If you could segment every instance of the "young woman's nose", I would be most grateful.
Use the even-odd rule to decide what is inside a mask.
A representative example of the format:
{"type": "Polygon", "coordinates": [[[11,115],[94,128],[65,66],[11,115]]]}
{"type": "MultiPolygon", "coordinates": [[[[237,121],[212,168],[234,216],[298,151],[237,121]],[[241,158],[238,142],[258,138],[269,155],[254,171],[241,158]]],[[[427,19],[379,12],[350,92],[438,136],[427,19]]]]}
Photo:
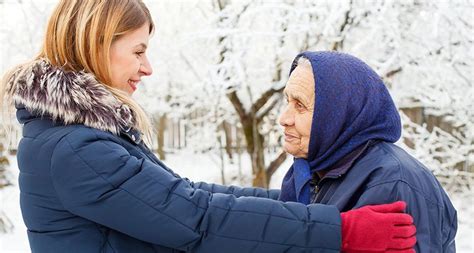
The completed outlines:
{"type": "Polygon", "coordinates": [[[290,104],[288,104],[285,108],[281,114],[279,118],[279,124],[284,127],[293,125],[294,123],[294,116],[290,104]]]}
{"type": "Polygon", "coordinates": [[[147,58],[145,57],[144,57],[141,63],[139,71],[144,75],[147,76],[151,75],[153,72],[152,68],[147,58]]]}

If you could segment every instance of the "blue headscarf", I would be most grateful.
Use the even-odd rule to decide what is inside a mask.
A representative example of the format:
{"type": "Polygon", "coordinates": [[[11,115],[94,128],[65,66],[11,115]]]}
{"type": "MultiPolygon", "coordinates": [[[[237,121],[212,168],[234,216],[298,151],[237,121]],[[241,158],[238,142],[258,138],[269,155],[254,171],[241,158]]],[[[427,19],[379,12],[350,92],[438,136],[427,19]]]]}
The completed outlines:
{"type": "Polygon", "coordinates": [[[311,62],[315,83],[315,101],[307,159],[297,158],[283,179],[280,201],[297,201],[308,205],[310,201],[310,187],[309,182],[313,173],[324,170],[330,170],[336,163],[356,149],[371,140],[381,140],[389,142],[395,142],[400,138],[401,130],[400,116],[388,91],[380,77],[366,64],[354,56],[336,52],[304,52],[295,57],[290,71],[290,75],[295,68],[300,57],[304,57],[311,62]]]}

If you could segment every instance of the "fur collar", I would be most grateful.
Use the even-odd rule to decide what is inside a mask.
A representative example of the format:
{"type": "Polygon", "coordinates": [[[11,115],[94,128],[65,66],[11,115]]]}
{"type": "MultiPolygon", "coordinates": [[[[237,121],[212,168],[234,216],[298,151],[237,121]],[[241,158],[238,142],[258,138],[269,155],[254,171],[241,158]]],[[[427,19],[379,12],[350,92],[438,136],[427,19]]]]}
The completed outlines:
{"type": "Polygon", "coordinates": [[[49,116],[55,121],[60,121],[66,125],[73,124],[82,124],[94,128],[113,133],[118,135],[122,131],[127,131],[135,126],[135,122],[133,113],[128,106],[124,104],[113,95],[103,84],[99,83],[93,75],[82,71],[78,72],[65,71],[64,69],[51,65],[46,59],[39,59],[16,70],[8,81],[6,93],[12,98],[14,103],[18,105],[23,105],[30,113],[40,116],[49,116]]]}

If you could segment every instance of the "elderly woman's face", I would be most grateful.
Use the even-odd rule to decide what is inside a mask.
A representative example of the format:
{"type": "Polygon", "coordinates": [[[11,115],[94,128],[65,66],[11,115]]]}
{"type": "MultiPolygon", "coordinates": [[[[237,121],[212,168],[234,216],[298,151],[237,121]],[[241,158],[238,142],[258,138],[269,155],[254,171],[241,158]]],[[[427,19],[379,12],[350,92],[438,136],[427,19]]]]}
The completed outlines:
{"type": "Polygon", "coordinates": [[[288,103],[285,109],[280,116],[279,122],[284,128],[285,139],[284,150],[288,153],[299,158],[307,158],[311,129],[314,106],[314,100],[315,88],[314,79],[311,67],[307,66],[297,66],[291,74],[284,90],[285,95],[288,103]]]}
{"type": "Polygon", "coordinates": [[[146,55],[146,51],[150,35],[149,32],[149,25],[145,24],[140,28],[124,35],[112,43],[110,50],[111,78],[111,86],[125,92],[130,95],[137,89],[137,86],[140,82],[142,76],[147,76],[152,74],[152,69],[146,55]]]}

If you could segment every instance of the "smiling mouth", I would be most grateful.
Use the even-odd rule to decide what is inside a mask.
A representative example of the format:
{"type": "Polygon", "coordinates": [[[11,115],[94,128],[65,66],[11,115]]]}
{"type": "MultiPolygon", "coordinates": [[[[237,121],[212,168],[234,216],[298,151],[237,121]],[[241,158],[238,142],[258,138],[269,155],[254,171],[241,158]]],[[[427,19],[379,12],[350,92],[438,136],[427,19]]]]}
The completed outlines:
{"type": "Polygon", "coordinates": [[[132,89],[134,92],[137,88],[137,84],[138,85],[140,81],[138,80],[128,80],[128,83],[129,85],[132,89]]]}

